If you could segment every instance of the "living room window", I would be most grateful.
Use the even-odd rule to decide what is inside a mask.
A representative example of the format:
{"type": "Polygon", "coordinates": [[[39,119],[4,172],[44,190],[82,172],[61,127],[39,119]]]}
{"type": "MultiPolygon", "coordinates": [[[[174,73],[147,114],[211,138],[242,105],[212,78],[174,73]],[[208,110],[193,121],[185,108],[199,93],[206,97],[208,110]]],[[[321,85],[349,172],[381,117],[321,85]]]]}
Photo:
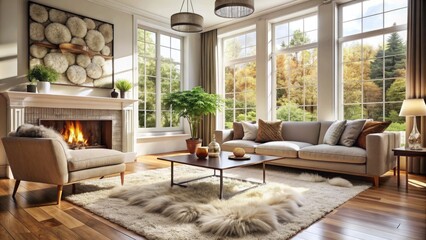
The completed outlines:
{"type": "Polygon", "coordinates": [[[179,116],[170,109],[165,107],[161,102],[164,95],[168,93],[181,90],[182,38],[166,33],[139,26],[138,31],[138,37],[137,41],[138,51],[138,63],[139,75],[138,79],[139,87],[139,118],[139,128],[160,129],[158,130],[166,129],[171,130],[179,128],[180,124],[179,116]]]}
{"type": "Polygon", "coordinates": [[[405,118],[398,116],[402,102],[405,98],[406,45],[407,0],[393,1],[373,0],[344,4],[339,8],[340,18],[339,22],[340,32],[340,79],[343,103],[341,107],[342,114],[344,119],[353,119],[364,118],[384,121],[391,120],[393,124],[386,130],[405,131],[405,118]]]}
{"type": "Polygon", "coordinates": [[[232,128],[232,123],[235,121],[256,121],[256,31],[251,31],[223,39],[223,52],[225,84],[224,83],[225,93],[225,128],[232,128]]]}
{"type": "Polygon", "coordinates": [[[317,120],[317,98],[318,94],[317,67],[318,58],[317,53],[317,33],[318,24],[317,15],[308,15],[302,17],[277,23],[273,25],[273,43],[274,69],[275,89],[276,89],[274,101],[276,119],[288,121],[313,121],[317,120]]]}

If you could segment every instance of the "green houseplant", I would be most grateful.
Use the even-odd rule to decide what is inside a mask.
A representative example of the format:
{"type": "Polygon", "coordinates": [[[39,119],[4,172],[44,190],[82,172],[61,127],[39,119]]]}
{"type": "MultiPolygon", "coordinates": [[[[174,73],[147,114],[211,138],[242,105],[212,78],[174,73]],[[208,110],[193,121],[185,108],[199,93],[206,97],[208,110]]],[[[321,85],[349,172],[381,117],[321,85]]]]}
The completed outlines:
{"type": "Polygon", "coordinates": [[[30,70],[28,76],[29,81],[32,82],[37,81],[37,88],[40,94],[41,93],[49,93],[50,91],[50,83],[56,82],[59,77],[59,73],[55,70],[53,68],[42,65],[37,65],[30,70]]]}
{"type": "Polygon", "coordinates": [[[199,127],[203,116],[210,114],[215,114],[222,104],[223,101],[219,95],[215,94],[206,93],[201,87],[197,86],[190,90],[175,92],[167,94],[164,98],[164,103],[166,107],[171,107],[174,112],[178,113],[180,117],[183,117],[188,120],[191,138],[186,140],[188,149],[190,153],[194,153],[196,148],[201,145],[201,141],[199,137],[199,127]]]}
{"type": "Polygon", "coordinates": [[[115,83],[115,87],[120,90],[120,96],[121,98],[125,98],[125,92],[129,91],[132,87],[132,83],[129,81],[125,79],[120,79],[115,83]]]}

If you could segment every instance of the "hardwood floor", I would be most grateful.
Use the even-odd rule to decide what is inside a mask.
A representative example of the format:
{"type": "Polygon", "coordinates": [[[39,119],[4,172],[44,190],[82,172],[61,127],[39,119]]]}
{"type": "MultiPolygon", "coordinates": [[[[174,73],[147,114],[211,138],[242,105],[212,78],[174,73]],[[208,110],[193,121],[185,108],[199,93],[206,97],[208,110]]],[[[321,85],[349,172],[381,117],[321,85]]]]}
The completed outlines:
{"type": "MultiPolygon", "coordinates": [[[[426,176],[410,175],[409,191],[405,192],[404,180],[400,189],[396,188],[396,178],[391,171],[384,176],[380,178],[380,188],[371,188],[350,200],[292,238],[295,239],[425,239],[426,233],[426,176]]],[[[56,197],[56,186],[27,182],[22,182],[18,190],[15,201],[11,197],[15,180],[0,179],[0,239],[138,239],[144,238],[122,227],[110,222],[64,200],[60,206],[55,205],[56,197]]],[[[170,167],[168,162],[156,160],[159,155],[150,155],[139,157],[137,162],[127,164],[127,173],[159,168],[170,167]]],[[[71,195],[71,186],[65,186],[63,196],[71,195]]],[[[345,178],[351,179],[360,177],[345,176],[345,178]]]]}

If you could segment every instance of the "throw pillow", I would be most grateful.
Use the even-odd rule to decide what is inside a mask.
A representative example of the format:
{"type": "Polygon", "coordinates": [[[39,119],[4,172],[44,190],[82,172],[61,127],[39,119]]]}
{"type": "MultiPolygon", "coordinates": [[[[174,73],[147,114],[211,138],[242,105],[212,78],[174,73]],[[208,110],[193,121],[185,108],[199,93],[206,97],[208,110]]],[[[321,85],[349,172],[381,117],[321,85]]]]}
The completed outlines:
{"type": "Polygon", "coordinates": [[[328,129],[325,134],[323,141],[324,144],[335,145],[336,145],[340,138],[344,130],[346,122],[346,120],[340,121],[341,120],[336,120],[328,129]]]}
{"type": "Polygon", "coordinates": [[[361,119],[359,120],[347,121],[345,128],[340,138],[339,143],[341,145],[349,147],[353,146],[361,132],[366,121],[365,119],[361,119]]]}
{"type": "Polygon", "coordinates": [[[258,142],[279,141],[283,141],[282,132],[281,134],[282,125],[282,121],[264,121],[261,119],[259,119],[259,126],[256,139],[255,141],[258,142]]]}
{"type": "Polygon", "coordinates": [[[244,132],[244,137],[241,139],[246,140],[255,140],[257,136],[258,128],[258,126],[259,125],[246,122],[242,122],[242,124],[244,132]]]}
{"type": "Polygon", "coordinates": [[[362,148],[366,149],[366,139],[368,134],[376,133],[380,133],[384,132],[387,127],[393,122],[389,121],[385,122],[377,121],[367,121],[365,124],[361,133],[358,137],[357,142],[356,140],[356,145],[362,148]]]}
{"type": "Polygon", "coordinates": [[[244,136],[244,132],[242,122],[233,122],[233,140],[235,140],[242,139],[244,136]]]}

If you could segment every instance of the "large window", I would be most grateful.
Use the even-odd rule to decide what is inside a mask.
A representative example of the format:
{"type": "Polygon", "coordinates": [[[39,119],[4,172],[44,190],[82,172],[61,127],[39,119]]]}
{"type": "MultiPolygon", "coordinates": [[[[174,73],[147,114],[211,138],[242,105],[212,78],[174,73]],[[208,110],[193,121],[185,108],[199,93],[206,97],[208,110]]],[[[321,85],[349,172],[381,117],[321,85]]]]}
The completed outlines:
{"type": "Polygon", "coordinates": [[[394,1],[372,0],[343,5],[340,9],[341,17],[340,25],[341,67],[341,81],[343,88],[343,119],[353,119],[364,118],[384,121],[391,120],[392,124],[387,130],[405,131],[405,118],[397,116],[405,96],[406,46],[406,38],[407,0],[394,1]]]}
{"type": "Polygon", "coordinates": [[[313,121],[317,120],[317,91],[318,87],[317,74],[317,15],[313,15],[289,21],[274,24],[273,29],[273,33],[275,64],[275,77],[276,95],[275,99],[276,119],[291,121],[313,121]]]}
{"type": "Polygon", "coordinates": [[[225,84],[225,128],[232,128],[232,121],[247,121],[256,120],[256,34],[254,31],[224,39],[223,45],[225,84]]]}
{"type": "Polygon", "coordinates": [[[179,91],[181,88],[182,39],[171,35],[139,27],[138,30],[138,55],[139,81],[139,128],[144,128],[171,129],[179,127],[180,123],[179,116],[170,109],[167,108],[160,102],[164,95],[171,92],[179,91]]]}

